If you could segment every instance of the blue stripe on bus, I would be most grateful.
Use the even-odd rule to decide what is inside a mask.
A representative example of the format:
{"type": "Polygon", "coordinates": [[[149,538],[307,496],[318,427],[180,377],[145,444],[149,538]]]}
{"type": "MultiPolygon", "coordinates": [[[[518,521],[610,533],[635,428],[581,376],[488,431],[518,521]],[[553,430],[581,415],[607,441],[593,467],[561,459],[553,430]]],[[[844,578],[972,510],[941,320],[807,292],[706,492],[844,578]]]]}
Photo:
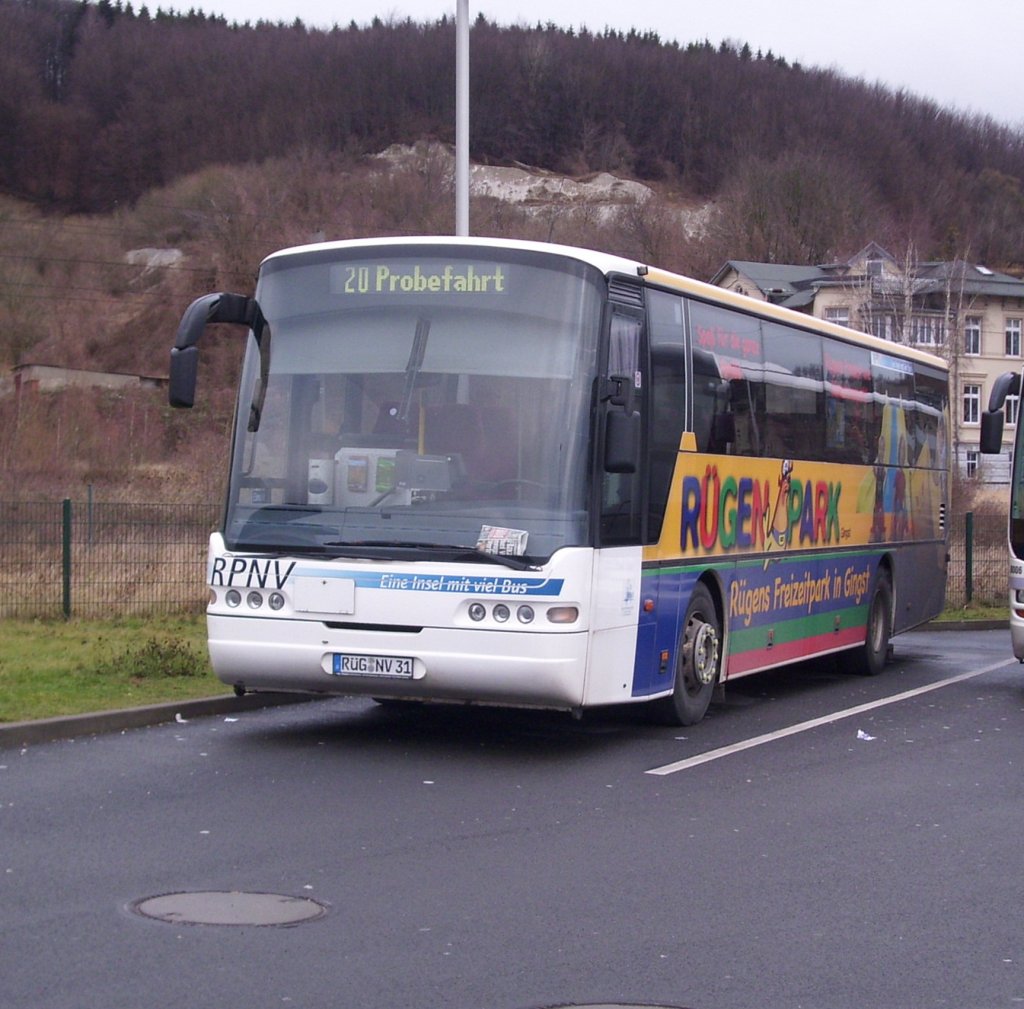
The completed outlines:
{"type": "Polygon", "coordinates": [[[360,588],[396,591],[411,591],[481,595],[540,596],[559,596],[563,590],[564,579],[530,578],[500,575],[426,574],[417,572],[369,572],[354,570],[338,570],[313,567],[298,567],[291,573],[295,576],[351,580],[360,588]]]}

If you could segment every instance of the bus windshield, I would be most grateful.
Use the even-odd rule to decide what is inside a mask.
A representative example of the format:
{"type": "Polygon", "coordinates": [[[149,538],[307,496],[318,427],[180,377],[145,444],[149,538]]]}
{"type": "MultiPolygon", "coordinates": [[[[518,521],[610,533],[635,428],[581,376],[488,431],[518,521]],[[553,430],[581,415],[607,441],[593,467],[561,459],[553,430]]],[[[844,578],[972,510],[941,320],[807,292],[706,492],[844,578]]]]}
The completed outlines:
{"type": "Polygon", "coordinates": [[[1024,446],[1024,424],[1018,422],[1015,434],[1015,440],[1012,455],[1012,469],[1010,495],[1009,526],[1009,541],[1012,554],[1018,559],[1024,559],[1024,446]]]}
{"type": "Polygon", "coordinates": [[[559,547],[589,543],[588,487],[590,420],[604,282],[595,269],[562,257],[526,258],[513,251],[434,247],[419,252],[415,247],[382,250],[321,248],[265,262],[255,295],[267,325],[250,336],[243,368],[225,528],[228,548],[336,555],[392,556],[408,550],[419,556],[546,559],[559,547]]]}

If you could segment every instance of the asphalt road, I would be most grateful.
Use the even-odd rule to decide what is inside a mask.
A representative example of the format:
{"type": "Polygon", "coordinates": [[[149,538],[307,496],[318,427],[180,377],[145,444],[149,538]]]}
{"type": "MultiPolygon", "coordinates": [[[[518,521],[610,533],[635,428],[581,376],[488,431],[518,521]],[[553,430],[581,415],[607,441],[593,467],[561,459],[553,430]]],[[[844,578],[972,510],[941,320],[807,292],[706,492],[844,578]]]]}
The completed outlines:
{"type": "Polygon", "coordinates": [[[785,1007],[1004,1007],[1024,1003],[1024,670],[1012,661],[1007,631],[928,632],[897,638],[895,661],[879,679],[845,678],[829,662],[754,677],[735,685],[701,725],[683,731],[651,726],[632,708],[578,721],[546,714],[455,709],[401,710],[348,698],[199,718],[187,722],[0,751],[0,1007],[352,1007],[356,1009],[502,1009],[608,1003],[658,1004],[705,1009],[785,1007]],[[202,891],[280,894],[319,901],[328,913],[293,927],[169,923],[143,917],[132,908],[146,897],[202,891]]]}

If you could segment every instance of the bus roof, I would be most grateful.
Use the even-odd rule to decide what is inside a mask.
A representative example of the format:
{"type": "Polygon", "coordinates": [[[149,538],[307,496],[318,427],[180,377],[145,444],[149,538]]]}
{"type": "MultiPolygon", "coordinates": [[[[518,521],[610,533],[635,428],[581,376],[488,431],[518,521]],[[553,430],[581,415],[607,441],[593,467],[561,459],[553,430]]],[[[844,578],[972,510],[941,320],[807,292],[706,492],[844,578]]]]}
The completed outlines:
{"type": "Polygon", "coordinates": [[[345,240],[312,244],[279,250],[266,257],[262,265],[281,258],[332,250],[371,249],[405,246],[437,246],[487,249],[494,248],[527,251],[573,259],[593,266],[605,275],[622,274],[641,277],[648,283],[680,292],[702,300],[725,305],[765,318],[840,338],[880,352],[926,364],[943,371],[948,370],[948,363],[938,356],[780,306],[665,270],[654,268],[620,256],[572,246],[521,240],[437,235],[433,236],[399,236],[345,240]]]}

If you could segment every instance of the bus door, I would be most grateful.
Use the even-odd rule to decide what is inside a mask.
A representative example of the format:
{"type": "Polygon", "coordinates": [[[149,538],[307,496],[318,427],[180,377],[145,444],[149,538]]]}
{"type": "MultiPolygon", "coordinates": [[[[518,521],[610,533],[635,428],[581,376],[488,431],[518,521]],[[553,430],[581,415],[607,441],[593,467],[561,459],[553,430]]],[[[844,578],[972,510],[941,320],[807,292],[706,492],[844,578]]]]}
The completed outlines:
{"type": "Polygon", "coordinates": [[[606,352],[598,383],[597,407],[599,512],[599,537],[594,559],[590,655],[586,699],[591,703],[627,700],[631,694],[640,604],[644,490],[642,478],[642,429],[645,394],[642,355],[643,314],[640,308],[642,291],[635,288],[636,306],[610,305],[606,333],[606,352]]]}

